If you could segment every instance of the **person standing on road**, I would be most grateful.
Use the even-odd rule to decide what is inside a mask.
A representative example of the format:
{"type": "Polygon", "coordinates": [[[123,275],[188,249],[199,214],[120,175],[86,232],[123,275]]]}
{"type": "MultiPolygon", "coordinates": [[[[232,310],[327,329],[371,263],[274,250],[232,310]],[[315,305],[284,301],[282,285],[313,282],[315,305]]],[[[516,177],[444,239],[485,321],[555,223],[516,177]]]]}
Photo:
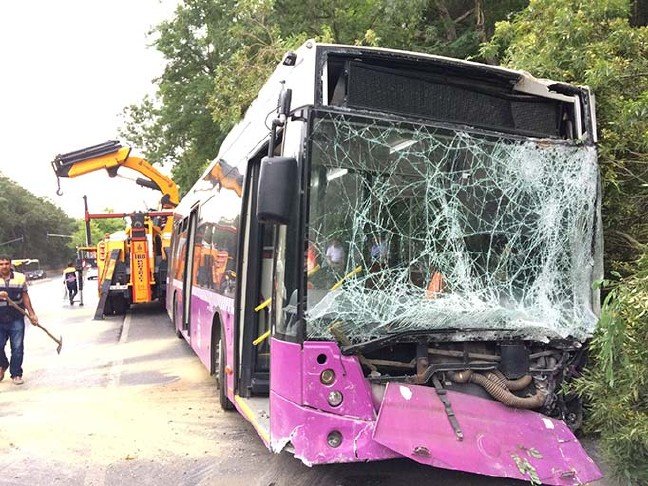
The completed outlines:
{"type": "Polygon", "coordinates": [[[5,370],[9,369],[13,384],[20,385],[24,383],[22,376],[23,372],[22,366],[24,351],[24,336],[25,326],[24,317],[20,312],[9,305],[8,298],[27,311],[30,321],[34,324],[38,324],[38,318],[33,310],[27,289],[26,277],[21,273],[12,270],[9,256],[0,255],[0,382],[4,379],[5,370]],[[5,351],[7,340],[10,340],[11,360],[8,360],[5,351]]]}
{"type": "Polygon", "coordinates": [[[74,266],[74,262],[70,261],[67,268],[64,270],[63,275],[64,283],[67,287],[69,300],[71,305],[73,305],[74,299],[78,291],[77,275],[77,271],[74,266]]]}

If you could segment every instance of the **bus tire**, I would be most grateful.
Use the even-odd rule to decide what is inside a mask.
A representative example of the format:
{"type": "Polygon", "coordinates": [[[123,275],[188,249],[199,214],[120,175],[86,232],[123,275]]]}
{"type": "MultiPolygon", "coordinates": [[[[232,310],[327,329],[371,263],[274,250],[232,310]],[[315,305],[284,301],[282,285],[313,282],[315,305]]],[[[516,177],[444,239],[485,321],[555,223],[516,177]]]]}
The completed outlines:
{"type": "Polygon", "coordinates": [[[178,304],[177,299],[177,295],[174,295],[173,301],[172,314],[172,322],[175,330],[176,336],[180,339],[184,338],[183,337],[183,336],[177,325],[177,308],[178,304]]]}
{"type": "Polygon", "coordinates": [[[219,402],[222,410],[227,411],[233,410],[234,406],[227,396],[226,386],[227,387],[225,376],[225,357],[226,353],[223,339],[221,338],[219,333],[218,344],[218,362],[216,378],[219,390],[219,402]]]}

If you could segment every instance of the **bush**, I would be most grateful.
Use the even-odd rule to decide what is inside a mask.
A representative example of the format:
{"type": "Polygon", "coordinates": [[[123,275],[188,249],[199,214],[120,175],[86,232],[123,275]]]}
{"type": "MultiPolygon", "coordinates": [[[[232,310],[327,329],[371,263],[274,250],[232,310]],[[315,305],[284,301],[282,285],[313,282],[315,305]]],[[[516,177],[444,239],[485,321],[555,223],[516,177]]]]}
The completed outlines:
{"type": "Polygon", "coordinates": [[[589,402],[589,417],[585,424],[586,430],[600,434],[602,452],[610,464],[614,475],[631,484],[648,484],[648,250],[638,261],[636,274],[608,287],[610,291],[605,300],[599,325],[590,347],[592,362],[585,374],[575,382],[576,391],[589,402]]]}

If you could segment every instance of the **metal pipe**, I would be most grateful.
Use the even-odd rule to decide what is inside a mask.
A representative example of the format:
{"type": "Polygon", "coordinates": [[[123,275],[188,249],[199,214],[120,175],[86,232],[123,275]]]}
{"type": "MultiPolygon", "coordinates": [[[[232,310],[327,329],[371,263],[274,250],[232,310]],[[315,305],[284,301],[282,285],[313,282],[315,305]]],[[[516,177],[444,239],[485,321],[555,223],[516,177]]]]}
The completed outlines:
{"type": "Polygon", "coordinates": [[[472,370],[466,370],[460,372],[450,373],[449,376],[451,380],[457,383],[464,383],[469,382],[477,384],[481,386],[494,398],[504,404],[514,408],[535,409],[540,407],[545,403],[546,395],[537,390],[536,394],[529,397],[518,397],[505,388],[503,384],[489,380],[487,377],[481,374],[472,372],[472,370]]]}
{"type": "Polygon", "coordinates": [[[532,379],[531,375],[525,375],[517,379],[513,380],[508,380],[502,372],[498,370],[494,370],[494,371],[486,373],[485,376],[490,380],[497,383],[501,383],[507,389],[513,391],[517,391],[522,390],[531,385],[532,379]]]}
{"type": "Polygon", "coordinates": [[[88,216],[89,215],[87,197],[85,194],[83,197],[84,202],[85,218],[85,232],[86,246],[90,246],[92,244],[91,241],[91,237],[90,220],[88,216]]]}
{"type": "Polygon", "coordinates": [[[490,361],[500,361],[500,356],[487,354],[477,353],[465,353],[461,351],[447,350],[443,350],[435,348],[428,348],[428,353],[437,355],[453,357],[462,358],[467,357],[472,359],[476,359],[490,361]]]}

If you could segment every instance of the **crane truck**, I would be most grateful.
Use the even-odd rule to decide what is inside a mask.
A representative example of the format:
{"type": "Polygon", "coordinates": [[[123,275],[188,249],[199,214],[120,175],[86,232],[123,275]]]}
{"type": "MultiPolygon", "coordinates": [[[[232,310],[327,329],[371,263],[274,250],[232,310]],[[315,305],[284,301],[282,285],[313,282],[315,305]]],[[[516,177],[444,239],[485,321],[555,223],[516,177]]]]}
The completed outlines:
{"type": "Polygon", "coordinates": [[[157,211],[127,213],[89,213],[86,206],[85,215],[87,236],[89,240],[89,221],[94,219],[130,217],[130,224],[122,231],[107,235],[96,246],[98,273],[99,304],[95,313],[95,319],[102,319],[104,314],[124,314],[130,305],[155,301],[164,302],[170,238],[173,222],[172,210],[179,202],[179,187],[169,178],[157,170],[144,158],[131,156],[131,148],[122,146],[119,141],[112,140],[107,142],[56,156],[52,162],[52,167],[57,177],[73,178],[96,171],[105,169],[110,177],[116,177],[121,168],[131,169],[141,174],[135,181],[137,185],[161,191],[162,195],[157,211]]]}

